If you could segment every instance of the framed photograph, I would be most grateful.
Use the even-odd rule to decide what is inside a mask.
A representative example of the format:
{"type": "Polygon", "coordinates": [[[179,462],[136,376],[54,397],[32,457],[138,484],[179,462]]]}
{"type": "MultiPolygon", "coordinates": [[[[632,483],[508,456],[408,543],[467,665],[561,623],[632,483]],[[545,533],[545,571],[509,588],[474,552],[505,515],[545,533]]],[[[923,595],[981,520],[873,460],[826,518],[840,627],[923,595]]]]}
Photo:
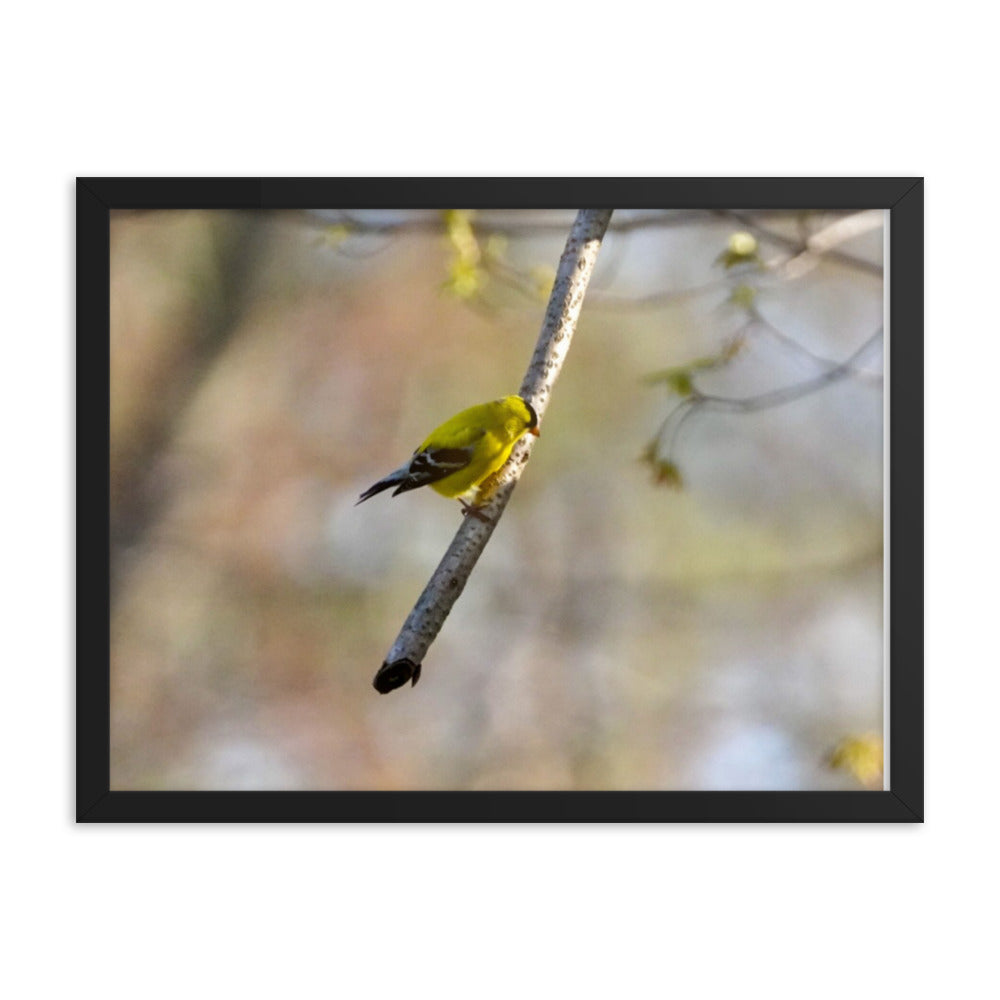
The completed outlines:
{"type": "Polygon", "coordinates": [[[83,178],[77,181],[77,821],[574,822],[923,821],[923,184],[920,178],[173,179],[83,178]]]}

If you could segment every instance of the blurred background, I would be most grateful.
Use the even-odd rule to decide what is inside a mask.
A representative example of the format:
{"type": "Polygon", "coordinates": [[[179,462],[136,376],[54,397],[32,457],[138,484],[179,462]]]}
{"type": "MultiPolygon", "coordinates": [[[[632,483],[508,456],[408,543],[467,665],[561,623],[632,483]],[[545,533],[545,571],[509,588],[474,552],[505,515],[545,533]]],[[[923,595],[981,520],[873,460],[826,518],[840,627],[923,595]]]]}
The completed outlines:
{"type": "Polygon", "coordinates": [[[881,212],[617,212],[604,243],[575,338],[529,465],[469,584],[425,659],[420,685],[379,696],[371,680],[462,518],[458,504],[426,489],[353,506],[360,492],[403,461],[434,426],[465,406],[517,391],[541,325],[554,272],[573,218],[571,212],[169,212],[119,212],[111,222],[111,787],[115,789],[853,789],[882,787],[883,671],[883,237],[881,212]]]}

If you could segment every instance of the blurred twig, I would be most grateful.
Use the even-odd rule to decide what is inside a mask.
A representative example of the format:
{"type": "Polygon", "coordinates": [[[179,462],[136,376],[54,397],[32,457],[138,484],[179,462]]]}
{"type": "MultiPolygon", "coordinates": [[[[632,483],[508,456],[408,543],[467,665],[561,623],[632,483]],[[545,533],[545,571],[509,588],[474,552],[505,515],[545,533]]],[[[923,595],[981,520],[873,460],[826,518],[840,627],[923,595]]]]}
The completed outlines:
{"type": "Polygon", "coordinates": [[[782,266],[793,270],[789,277],[798,276],[795,264],[812,266],[823,258],[881,278],[883,274],[883,266],[879,263],[872,262],[833,248],[838,244],[860,233],[883,225],[882,212],[873,210],[854,213],[840,219],[811,236],[796,239],[775,231],[762,224],[757,213],[724,210],[717,212],[718,216],[733,220],[762,240],[784,247],[792,253],[787,259],[769,262],[769,267],[782,266]]]}
{"type": "Polygon", "coordinates": [[[843,378],[857,374],[856,362],[882,335],[881,327],[844,361],[833,365],[815,377],[784,387],[749,397],[735,398],[711,395],[694,390],[692,398],[698,405],[724,412],[751,412],[775,407],[791,402],[843,378]]]}
{"type": "Polygon", "coordinates": [[[675,449],[682,426],[697,412],[751,413],[788,404],[842,379],[851,377],[875,384],[881,383],[881,375],[858,367],[859,360],[882,337],[883,327],[879,328],[841,363],[820,357],[783,333],[751,308],[752,319],[719,355],[697,360],[687,365],[654,373],[646,381],[663,383],[682,397],[664,419],[641,457],[654,468],[658,482],[680,487],[682,477],[675,458],[675,449]],[[733,397],[709,394],[699,389],[694,380],[702,372],[723,367],[736,357],[749,329],[759,323],[787,346],[804,355],[823,369],[819,374],[777,389],[745,397],[733,397]],[[668,438],[666,448],[662,447],[664,438],[668,438]]]}
{"type": "MultiPolygon", "coordinates": [[[[729,220],[782,249],[770,259],[758,261],[761,272],[774,283],[800,278],[828,259],[874,276],[882,276],[882,265],[836,250],[837,246],[861,234],[881,228],[884,224],[883,213],[878,210],[867,210],[840,215],[810,234],[805,228],[807,216],[799,217],[804,228],[798,237],[787,236],[764,225],[771,213],[718,210],[641,216],[631,220],[632,226],[618,218],[608,232],[624,233],[634,229],[701,223],[713,218],[729,220]]],[[[636,309],[657,309],[687,299],[724,291],[731,292],[746,280],[745,273],[728,273],[723,277],[691,287],[656,291],[640,295],[615,294],[592,288],[588,295],[589,308],[636,309]]],[[[530,298],[537,298],[537,280],[531,271],[515,266],[498,255],[484,261],[485,269],[505,285],[530,298]]],[[[484,233],[492,232],[489,222],[479,219],[477,229],[484,233]]]]}

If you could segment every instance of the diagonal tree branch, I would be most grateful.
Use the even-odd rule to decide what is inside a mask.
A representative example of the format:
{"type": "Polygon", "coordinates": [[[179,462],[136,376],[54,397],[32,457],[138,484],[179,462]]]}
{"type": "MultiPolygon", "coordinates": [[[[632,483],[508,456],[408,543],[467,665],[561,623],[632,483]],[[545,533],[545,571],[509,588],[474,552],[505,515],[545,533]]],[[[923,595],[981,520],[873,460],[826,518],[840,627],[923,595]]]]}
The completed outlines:
{"type": "MultiPolygon", "coordinates": [[[[457,600],[504,510],[528,460],[535,438],[527,434],[517,445],[498,476],[496,488],[483,510],[487,520],[467,516],[405,623],[374,680],[373,687],[384,695],[409,681],[415,685],[420,676],[423,659],[457,600]]],[[[584,209],[578,213],[563,251],[539,339],[519,391],[521,396],[533,406],[541,421],[570,345],[602,240],[613,212],[609,209],[584,209]]]]}

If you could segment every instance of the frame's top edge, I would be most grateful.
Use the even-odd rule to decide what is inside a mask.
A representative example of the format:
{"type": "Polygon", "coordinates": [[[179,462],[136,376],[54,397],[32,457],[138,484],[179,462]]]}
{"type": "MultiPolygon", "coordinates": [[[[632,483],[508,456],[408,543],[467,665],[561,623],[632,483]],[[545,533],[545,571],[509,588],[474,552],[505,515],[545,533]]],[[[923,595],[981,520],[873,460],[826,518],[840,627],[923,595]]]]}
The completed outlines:
{"type": "Polygon", "coordinates": [[[924,178],[913,177],[646,177],[417,177],[77,177],[77,183],[110,209],[294,209],[327,207],[408,208],[439,208],[456,205],[497,208],[578,208],[582,205],[613,205],[620,208],[862,209],[891,207],[924,178]]]}

